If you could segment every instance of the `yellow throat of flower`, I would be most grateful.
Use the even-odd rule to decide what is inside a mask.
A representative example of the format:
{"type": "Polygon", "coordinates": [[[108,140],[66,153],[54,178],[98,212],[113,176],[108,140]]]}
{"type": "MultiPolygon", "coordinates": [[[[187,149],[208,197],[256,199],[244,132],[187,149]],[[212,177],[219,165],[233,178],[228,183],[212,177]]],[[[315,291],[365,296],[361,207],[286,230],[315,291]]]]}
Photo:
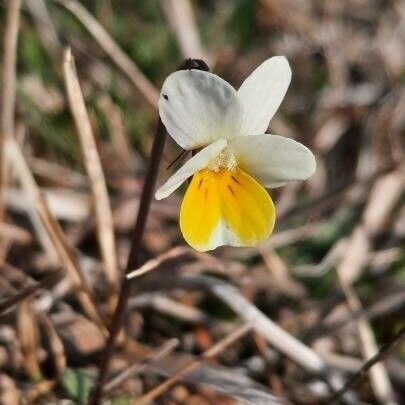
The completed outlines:
{"type": "Polygon", "coordinates": [[[224,149],[214,160],[210,162],[210,163],[207,167],[207,169],[213,171],[217,173],[218,172],[225,169],[225,170],[234,171],[237,167],[237,161],[235,156],[232,152],[227,149],[224,149]]]}

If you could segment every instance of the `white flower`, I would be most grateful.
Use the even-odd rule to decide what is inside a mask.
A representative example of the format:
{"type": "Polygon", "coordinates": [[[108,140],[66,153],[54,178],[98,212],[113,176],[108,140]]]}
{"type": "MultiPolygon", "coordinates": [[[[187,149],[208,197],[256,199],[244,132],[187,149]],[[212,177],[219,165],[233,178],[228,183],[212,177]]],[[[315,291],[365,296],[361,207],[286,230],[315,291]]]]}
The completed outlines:
{"type": "Polygon", "coordinates": [[[203,148],[189,160],[156,191],[156,199],[163,199],[175,191],[184,181],[193,176],[181,206],[180,217],[180,226],[185,239],[191,246],[200,251],[207,251],[222,245],[243,246],[253,246],[268,237],[273,230],[275,219],[275,210],[273,202],[264,187],[273,188],[295,180],[305,180],[314,173],[316,165],[315,159],[311,151],[303,145],[293,140],[276,135],[265,134],[270,121],[281,103],[291,80],[291,70],[285,57],[278,56],[269,59],[260,65],[243,83],[237,92],[231,85],[212,73],[198,70],[179,71],[170,75],[163,84],[159,101],[159,114],[168,132],[181,147],[187,150],[203,148]]]}

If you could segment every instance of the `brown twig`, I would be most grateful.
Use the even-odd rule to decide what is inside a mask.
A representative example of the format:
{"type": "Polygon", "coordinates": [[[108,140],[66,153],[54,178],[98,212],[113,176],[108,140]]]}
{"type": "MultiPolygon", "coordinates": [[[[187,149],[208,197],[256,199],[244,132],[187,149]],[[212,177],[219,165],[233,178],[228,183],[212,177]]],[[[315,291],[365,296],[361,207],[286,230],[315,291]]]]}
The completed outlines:
{"type": "Polygon", "coordinates": [[[176,374],[166,380],[141,397],[133,402],[133,405],[145,405],[150,403],[184,376],[199,367],[204,360],[208,360],[216,356],[229,346],[249,332],[252,328],[252,322],[247,322],[237,328],[214,345],[202,354],[202,358],[194,361],[186,365],[176,372],[176,374]]]}
{"type": "Polygon", "coordinates": [[[145,263],[137,269],[129,272],[125,275],[128,280],[131,280],[152,271],[158,267],[163,263],[170,260],[177,258],[190,253],[190,248],[183,246],[177,246],[162,254],[161,254],[145,263]]]}
{"type": "MultiPolygon", "coordinates": [[[[132,242],[126,268],[126,273],[138,267],[140,263],[140,255],[142,244],[142,240],[152,200],[160,162],[163,152],[166,134],[165,127],[159,118],[159,120],[152,148],[150,161],[142,191],[136,223],[134,229],[132,242]]],[[[122,327],[124,322],[128,304],[128,300],[131,294],[131,284],[126,277],[123,277],[118,301],[111,325],[110,329],[110,333],[102,356],[102,360],[99,367],[99,375],[91,398],[89,402],[90,405],[98,405],[101,400],[104,385],[107,375],[109,365],[114,348],[117,336],[122,327]]],[[[204,61],[189,59],[183,63],[180,69],[193,69],[208,70],[208,68],[204,61]]]]}
{"type": "Polygon", "coordinates": [[[154,86],[112,38],[109,34],[100,24],[88,11],[85,7],[75,0],[53,0],[63,6],[78,18],[84,26],[98,43],[101,47],[128,77],[134,85],[145,98],[152,107],[156,109],[158,97],[158,92],[154,86]]]}
{"type": "Polygon", "coordinates": [[[90,182],[95,210],[100,249],[103,261],[106,278],[111,292],[117,291],[119,281],[117,263],[112,214],[104,175],[94,136],[78,79],[74,59],[69,47],[64,54],[64,75],[66,88],[70,107],[76,126],[80,141],[86,169],[90,182]]]}
{"type": "Polygon", "coordinates": [[[331,397],[329,403],[332,405],[338,404],[343,395],[364,377],[371,368],[377,363],[383,360],[391,352],[396,348],[405,336],[405,326],[403,326],[395,336],[390,340],[381,346],[377,353],[373,356],[353,375],[351,379],[346,382],[346,384],[331,397]]]}
{"type": "Polygon", "coordinates": [[[64,274],[63,271],[59,270],[48,275],[44,277],[41,281],[34,285],[25,288],[13,296],[0,301],[0,315],[6,312],[19,303],[25,299],[35,294],[38,290],[43,289],[48,289],[50,288],[60,281],[64,274]]]}

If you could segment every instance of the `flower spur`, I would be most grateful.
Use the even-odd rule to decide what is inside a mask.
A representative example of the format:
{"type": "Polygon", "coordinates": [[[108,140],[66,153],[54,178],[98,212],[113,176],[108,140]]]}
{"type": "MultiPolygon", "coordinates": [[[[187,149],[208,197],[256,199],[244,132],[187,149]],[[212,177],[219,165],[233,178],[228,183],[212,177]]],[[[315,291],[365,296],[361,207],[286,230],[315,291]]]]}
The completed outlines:
{"type": "Polygon", "coordinates": [[[308,179],[314,172],[316,165],[312,152],[305,146],[291,139],[265,133],[271,120],[282,101],[291,80],[291,70],[285,57],[278,56],[269,59],[254,70],[237,91],[228,83],[214,74],[198,70],[179,71],[170,75],[163,84],[159,101],[159,114],[169,134],[185,150],[201,149],[191,158],[158,189],[155,196],[159,200],[167,197],[189,178],[193,176],[183,200],[180,212],[180,227],[186,241],[196,250],[207,251],[222,245],[241,246],[253,246],[268,238],[273,229],[275,221],[275,206],[265,188],[275,188],[291,181],[308,179]]]}

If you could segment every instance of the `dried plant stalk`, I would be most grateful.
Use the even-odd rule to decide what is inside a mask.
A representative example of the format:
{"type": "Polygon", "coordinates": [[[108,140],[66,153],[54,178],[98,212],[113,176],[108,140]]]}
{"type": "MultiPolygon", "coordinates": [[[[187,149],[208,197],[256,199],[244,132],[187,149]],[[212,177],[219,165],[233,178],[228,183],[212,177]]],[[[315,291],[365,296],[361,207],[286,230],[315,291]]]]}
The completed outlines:
{"type": "Polygon", "coordinates": [[[74,60],[70,48],[65,51],[64,58],[64,72],[65,84],[68,96],[69,104],[75,123],[79,137],[84,158],[84,162],[90,181],[96,215],[99,243],[104,265],[105,272],[111,291],[115,291],[118,287],[119,274],[118,272],[112,214],[104,175],[94,136],[89,119],[78,79],[74,60]]]}
{"type": "Polygon", "coordinates": [[[53,324],[49,317],[45,315],[41,315],[40,320],[43,326],[49,342],[51,350],[50,351],[53,357],[53,361],[58,376],[62,376],[66,366],[66,360],[64,348],[63,343],[61,339],[57,333],[53,324]]]}
{"type": "Polygon", "coordinates": [[[34,313],[32,309],[32,303],[30,299],[22,302],[18,309],[17,324],[18,336],[24,358],[24,366],[27,372],[33,380],[39,380],[41,377],[41,373],[38,356],[39,350],[39,334],[37,321],[34,313]]]}
{"type": "MultiPolygon", "coordinates": [[[[2,74],[0,122],[0,222],[3,222],[5,214],[4,210],[4,194],[8,179],[8,168],[7,155],[5,151],[5,144],[8,137],[14,135],[14,121],[16,93],[16,72],[17,46],[21,0],[9,0],[7,9],[6,24],[4,38],[4,54],[2,74]]],[[[2,257],[7,249],[6,247],[7,241],[3,239],[0,242],[0,261],[2,261],[2,257]]]]}
{"type": "Polygon", "coordinates": [[[20,177],[19,177],[28,197],[27,201],[31,203],[32,207],[42,224],[41,227],[50,241],[50,248],[55,261],[65,268],[72,285],[75,287],[74,292],[77,296],[79,301],[83,307],[86,314],[105,332],[104,324],[98,310],[98,308],[93,299],[91,291],[86,280],[77,265],[75,256],[66,240],[63,232],[59,224],[50,211],[46,200],[42,195],[38,187],[21,150],[17,142],[14,137],[10,137],[7,142],[7,152],[12,163],[20,177]]]}

